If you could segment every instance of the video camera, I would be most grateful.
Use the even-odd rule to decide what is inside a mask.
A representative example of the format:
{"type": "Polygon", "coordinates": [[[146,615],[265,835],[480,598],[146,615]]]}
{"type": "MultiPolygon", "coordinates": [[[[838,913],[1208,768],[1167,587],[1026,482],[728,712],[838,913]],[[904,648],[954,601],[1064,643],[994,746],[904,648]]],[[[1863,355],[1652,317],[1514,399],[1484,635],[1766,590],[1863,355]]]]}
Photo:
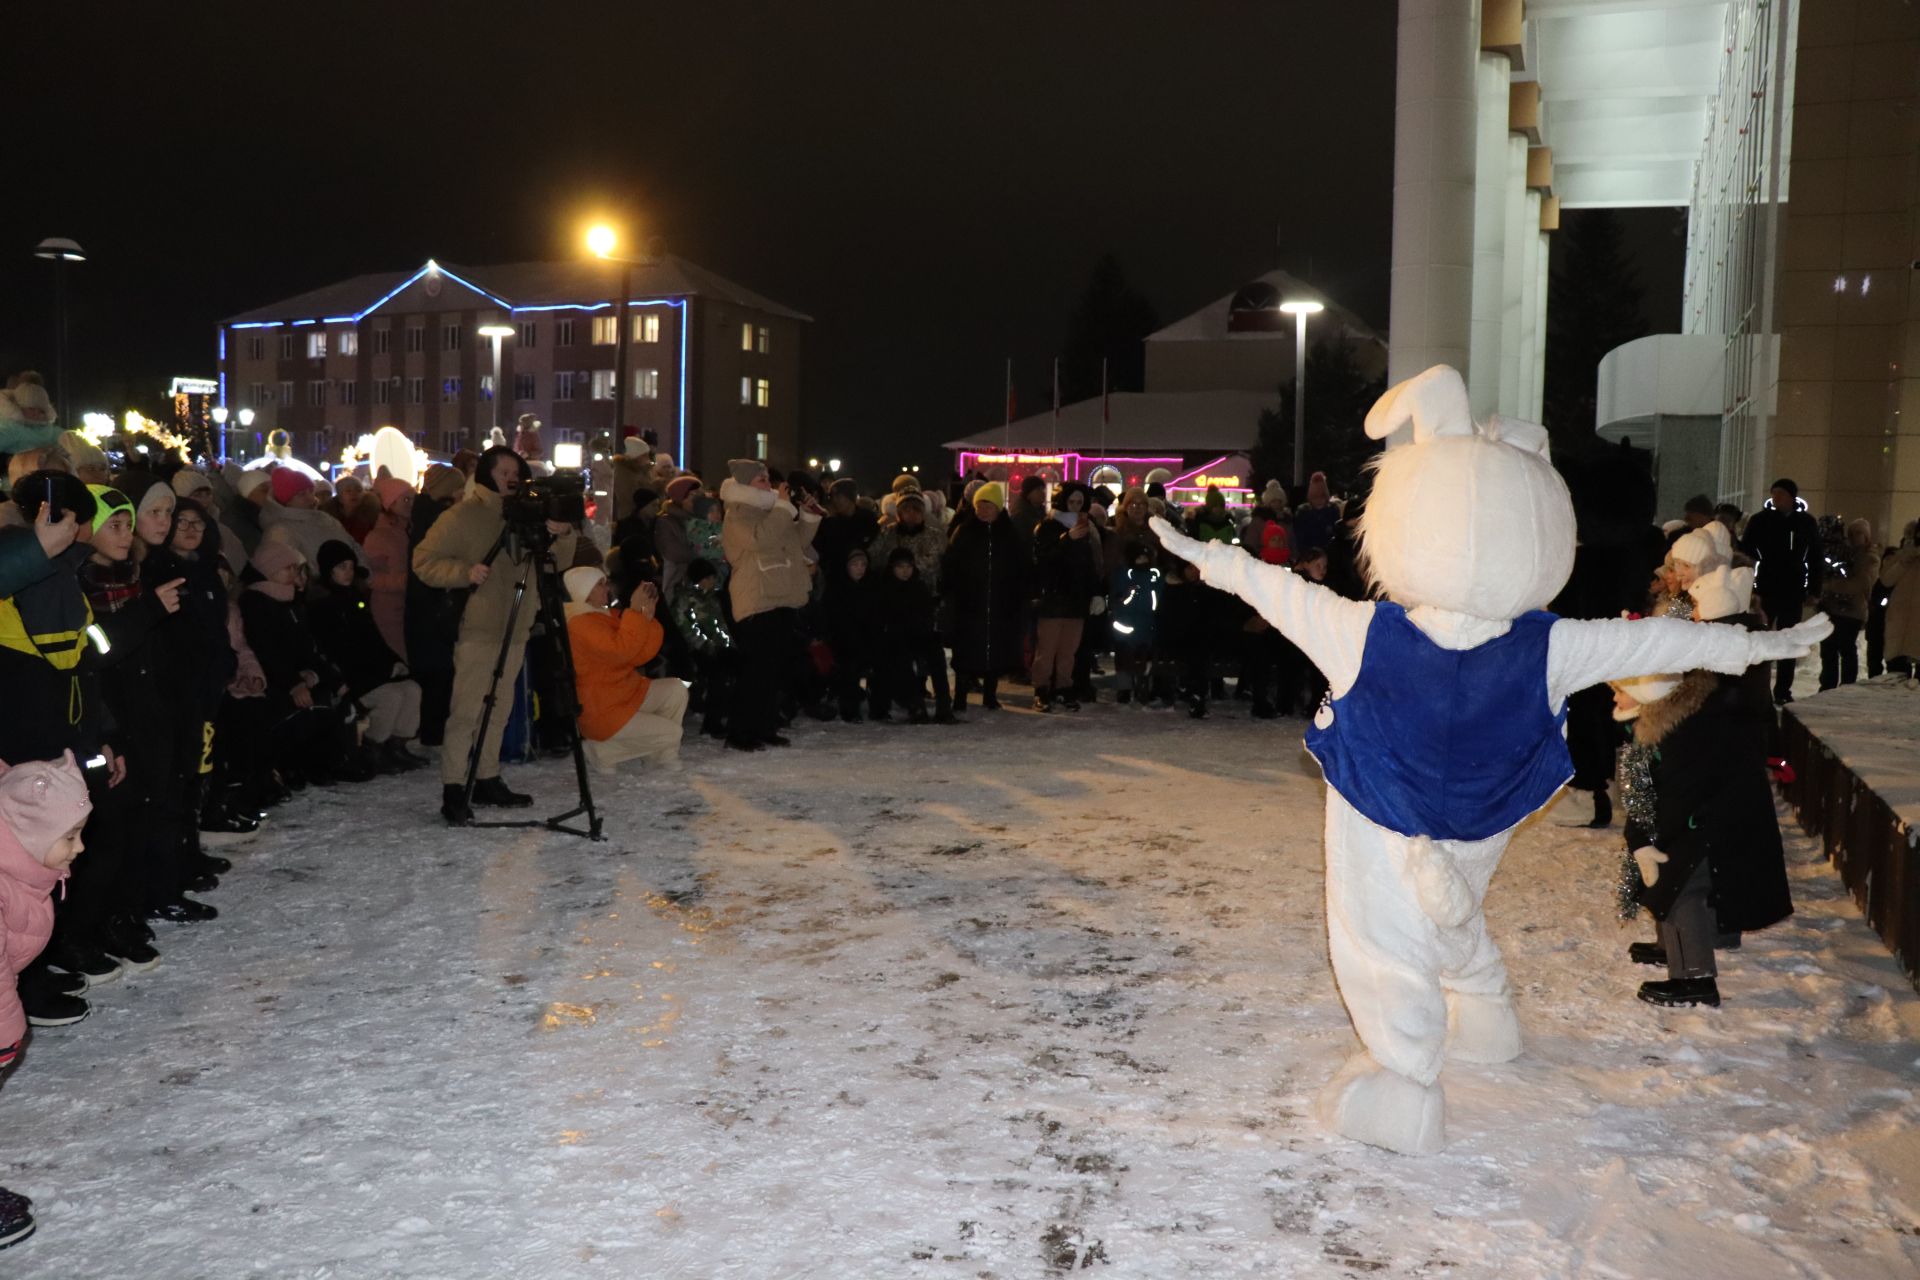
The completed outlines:
{"type": "Polygon", "coordinates": [[[521,484],[515,493],[503,499],[502,512],[507,523],[516,533],[543,541],[547,535],[546,524],[550,521],[577,525],[586,519],[584,480],[576,473],[558,473],[550,476],[534,478],[521,484]]]}

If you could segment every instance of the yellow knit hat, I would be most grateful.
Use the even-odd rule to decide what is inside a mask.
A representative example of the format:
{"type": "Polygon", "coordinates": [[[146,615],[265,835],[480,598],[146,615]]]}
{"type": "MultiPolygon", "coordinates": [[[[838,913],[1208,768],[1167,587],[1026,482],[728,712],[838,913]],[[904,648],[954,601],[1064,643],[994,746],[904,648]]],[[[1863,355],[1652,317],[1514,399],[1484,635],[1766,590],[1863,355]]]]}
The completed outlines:
{"type": "Polygon", "coordinates": [[[991,502],[1004,509],[1006,505],[1006,490],[1004,485],[998,482],[987,482],[979,487],[974,493],[972,501],[976,506],[982,502],[991,502]]]}

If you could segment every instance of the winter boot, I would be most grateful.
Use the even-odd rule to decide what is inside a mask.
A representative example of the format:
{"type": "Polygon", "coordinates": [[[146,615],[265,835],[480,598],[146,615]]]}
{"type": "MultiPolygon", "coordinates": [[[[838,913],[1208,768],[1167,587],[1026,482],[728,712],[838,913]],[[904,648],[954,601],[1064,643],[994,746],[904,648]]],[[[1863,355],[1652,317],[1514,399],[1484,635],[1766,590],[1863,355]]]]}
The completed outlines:
{"type": "Polygon", "coordinates": [[[1043,687],[1036,687],[1033,696],[1033,710],[1043,714],[1051,713],[1054,708],[1051,690],[1043,687]]]}
{"type": "Polygon", "coordinates": [[[445,784],[443,788],[443,800],[441,811],[444,820],[451,826],[469,826],[474,820],[474,814],[466,798],[464,785],[460,784],[445,784]]]}
{"type": "Polygon", "coordinates": [[[534,801],[531,795],[512,791],[499,776],[477,780],[472,795],[472,802],[477,805],[512,808],[530,807],[534,801]]]}
{"type": "Polygon", "coordinates": [[[1664,947],[1656,942],[1635,942],[1629,946],[1629,959],[1636,964],[1662,968],[1668,967],[1668,956],[1664,947]]]}
{"type": "Polygon", "coordinates": [[[56,1027],[72,1025],[85,1019],[90,1014],[90,1006],[86,1000],[66,993],[62,988],[62,981],[43,970],[30,970],[19,975],[19,994],[29,1025],[36,1027],[56,1027]]]}
{"type": "Polygon", "coordinates": [[[209,921],[218,918],[218,908],[187,897],[184,894],[175,900],[150,909],[146,913],[146,920],[184,925],[209,921]]]}
{"type": "Polygon", "coordinates": [[[982,683],[981,704],[982,710],[995,711],[1001,710],[1001,704],[997,697],[998,677],[988,677],[982,683]]]}
{"type": "Polygon", "coordinates": [[[120,917],[110,922],[104,932],[103,949],[110,958],[117,961],[127,972],[143,973],[151,971],[159,964],[160,956],[145,935],[147,931],[145,924],[130,917],[120,917]]]}
{"type": "Polygon", "coordinates": [[[1722,1003],[1715,978],[1673,979],[1643,983],[1637,994],[1641,1001],[1663,1007],[1688,1007],[1702,1005],[1717,1007],[1722,1003]]]}
{"type": "Polygon", "coordinates": [[[90,986],[102,986],[117,980],[121,975],[122,967],[119,961],[109,957],[99,949],[68,939],[63,939],[54,943],[46,952],[46,964],[85,978],[90,986]]]}
{"type": "Polygon", "coordinates": [[[1594,790],[1594,816],[1587,826],[1596,829],[1603,829],[1611,826],[1612,806],[1608,789],[1604,785],[1594,790]]]}
{"type": "Polygon", "coordinates": [[[19,1243],[32,1236],[37,1227],[31,1211],[31,1201],[25,1197],[0,1187],[0,1249],[19,1243]]]}

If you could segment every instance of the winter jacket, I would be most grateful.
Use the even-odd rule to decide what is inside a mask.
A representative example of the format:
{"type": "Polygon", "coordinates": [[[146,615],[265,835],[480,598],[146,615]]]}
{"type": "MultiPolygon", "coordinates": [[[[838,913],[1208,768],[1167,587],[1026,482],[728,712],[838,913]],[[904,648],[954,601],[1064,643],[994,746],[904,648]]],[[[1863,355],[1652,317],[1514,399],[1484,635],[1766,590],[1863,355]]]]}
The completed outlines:
{"type": "Polygon", "coordinates": [[[936,641],[936,597],[920,577],[917,568],[915,574],[902,581],[888,569],[872,584],[876,610],[887,651],[895,655],[920,653],[936,641]]]}
{"type": "Polygon", "coordinates": [[[1909,546],[1890,553],[1881,561],[1879,580],[1891,589],[1886,612],[1884,650],[1886,658],[1920,659],[1920,547],[1909,546]]]}
{"type": "Polygon", "coordinates": [[[824,630],[833,650],[836,667],[860,670],[871,665],[882,644],[884,625],[879,590],[879,579],[892,576],[884,572],[883,565],[870,565],[864,576],[856,581],[842,574],[838,581],[830,581],[824,593],[824,630]]]}
{"type": "Polygon", "coordinates": [[[360,564],[365,565],[365,554],[359,543],[338,520],[320,508],[294,508],[270,502],[260,512],[264,540],[283,542],[301,552],[309,567],[317,567],[320,547],[329,541],[338,541],[352,548],[360,564]]]}
{"type": "Polygon", "coordinates": [[[15,762],[58,759],[69,748],[81,762],[93,757],[115,727],[97,680],[98,656],[86,633],[94,619],[76,573],[91,551],[78,542],[50,560],[45,557],[31,528],[0,529],[0,564],[31,562],[34,556],[51,570],[0,600],[0,688],[6,695],[5,715],[0,715],[0,758],[15,762]]]}
{"type": "Polygon", "coordinates": [[[693,652],[704,657],[716,656],[731,649],[733,643],[718,590],[708,591],[684,582],[676,591],[672,603],[672,613],[676,628],[693,652]]]}
{"type": "Polygon", "coordinates": [[[1190,536],[1202,542],[1216,542],[1231,545],[1237,537],[1237,530],[1230,516],[1223,506],[1208,505],[1197,510],[1188,521],[1188,531],[1190,536]]]}
{"type": "Polygon", "coordinates": [[[583,738],[605,742],[621,730],[644,703],[651,682],[639,670],[659,653],[665,632],[660,621],[637,609],[609,610],[582,604],[567,605],[567,627],[573,657],[580,710],[577,723],[583,738]]]}
{"type": "Polygon", "coordinates": [[[688,529],[690,515],[679,507],[667,506],[654,523],[653,533],[654,549],[661,565],[661,598],[671,600],[684,577],[687,567],[695,557],[695,550],[688,529]]]}
{"type": "Polygon", "coordinates": [[[38,956],[50,939],[54,918],[53,890],[66,878],[66,871],[54,871],[41,864],[6,826],[0,823],[0,1049],[17,1044],[26,1033],[27,1023],[16,985],[17,975],[38,956]]]}
{"type": "Polygon", "coordinates": [[[404,661],[406,656],[406,609],[411,553],[408,528],[392,515],[383,512],[363,542],[365,560],[370,572],[368,587],[372,618],[386,646],[404,661]]]}
{"type": "Polygon", "coordinates": [[[1849,546],[1844,549],[1840,570],[1825,577],[1819,607],[1833,618],[1863,622],[1867,620],[1869,599],[1877,583],[1880,570],[1880,557],[1873,549],[1849,546]]]}
{"type": "Polygon", "coordinates": [[[1340,510],[1330,503],[1317,507],[1309,503],[1295,509],[1293,514],[1292,549],[1296,556],[1307,551],[1328,546],[1341,519],[1340,510]]]}
{"type": "MultiPolygon", "coordinates": [[[[452,505],[434,523],[412,554],[413,573],[427,586],[455,592],[469,588],[469,573],[499,543],[505,527],[501,494],[477,483],[465,499],[452,505]]],[[[490,577],[468,595],[458,626],[458,638],[498,644],[505,633],[516,589],[530,553],[523,548],[517,553],[509,540],[492,559],[490,577]]],[[[553,540],[550,553],[556,566],[572,566],[578,532],[571,530],[553,540]]],[[[531,631],[539,611],[531,600],[522,603],[515,626],[517,640],[523,643],[531,631]]]]}
{"type": "MultiPolygon", "coordinates": [[[[1781,603],[1797,603],[1820,589],[1822,537],[1816,520],[1797,499],[1795,508],[1787,512],[1775,508],[1771,499],[1750,518],[1739,548],[1756,560],[1755,589],[1764,600],[1770,601],[1769,613],[1777,613],[1781,603]]],[[[1797,623],[1799,618],[1774,619],[1779,626],[1797,623]]]]}
{"type": "MultiPolygon", "coordinates": [[[[829,515],[821,519],[812,543],[821,567],[821,574],[829,588],[845,577],[845,561],[852,550],[870,548],[880,534],[878,518],[876,511],[858,508],[848,515],[829,515]]],[[[872,558],[872,568],[876,573],[885,562],[882,556],[872,558]]]]}
{"type": "Polygon", "coordinates": [[[425,490],[414,501],[409,528],[408,577],[405,610],[405,650],[411,669],[420,672],[449,672],[452,667],[452,654],[469,591],[464,583],[456,589],[443,589],[428,585],[412,568],[412,557],[436,523],[459,499],[447,500],[425,490]]]}
{"type": "Polygon", "coordinates": [[[181,688],[180,674],[169,663],[175,652],[162,636],[179,617],[168,614],[157,598],[143,589],[138,566],[130,560],[104,564],[90,557],[77,572],[95,622],[108,639],[108,648],[94,657],[99,670],[98,686],[119,729],[116,750],[129,758],[131,769],[144,774],[177,727],[177,715],[184,712],[186,703],[171,696],[181,688]]]}
{"type": "Polygon", "coordinates": [[[970,675],[997,675],[1020,668],[1024,661],[1028,560],[1013,524],[1003,515],[989,524],[973,518],[956,525],[942,565],[940,577],[955,670],[970,675]]]}
{"type": "MultiPolygon", "coordinates": [[[[237,660],[227,632],[229,597],[218,570],[224,544],[207,540],[190,560],[163,546],[151,549],[141,566],[141,578],[147,592],[174,579],[184,579],[180,588],[181,609],[162,624],[160,639],[165,651],[162,662],[178,692],[181,708],[194,719],[208,722],[216,717],[224,689],[235,673],[237,660]]],[[[217,536],[210,527],[208,539],[217,536]]]]}
{"type": "Polygon", "coordinates": [[[1665,919],[1701,858],[1709,862],[1713,884],[1711,899],[1721,931],[1749,931],[1765,928],[1793,913],[1771,786],[1766,772],[1764,739],[1756,734],[1743,690],[1744,678],[1694,670],[1665,699],[1643,706],[1632,727],[1635,742],[1655,748],[1650,770],[1655,796],[1653,845],[1668,857],[1654,886],[1642,886],[1636,898],[1659,919],[1665,919]]]}
{"type": "Polygon", "coordinates": [[[869,547],[870,569],[875,575],[885,571],[890,556],[895,549],[903,546],[912,549],[917,577],[925,590],[938,595],[940,569],[947,545],[946,534],[926,523],[911,531],[897,523],[879,533],[869,547]]]}
{"type": "Polygon", "coordinates": [[[321,653],[340,673],[353,697],[358,698],[395,678],[394,670],[404,660],[385,643],[373,616],[368,591],[357,584],[349,587],[329,586],[326,596],[308,603],[307,615],[321,653]]]}
{"type": "Polygon", "coordinates": [[[1153,567],[1120,569],[1112,575],[1108,596],[1114,647],[1118,650],[1151,650],[1154,644],[1157,618],[1163,588],[1161,572],[1153,567]]]}
{"type": "Polygon", "coordinates": [[[720,490],[726,513],[721,540],[732,571],[729,583],[734,618],[738,621],[778,608],[797,608],[806,604],[812,590],[804,555],[822,520],[810,512],[803,513],[771,491],[759,489],[727,479],[720,490]]]}
{"type": "Polygon", "coordinates": [[[1082,619],[1088,617],[1090,601],[1102,585],[1099,573],[1103,552],[1097,529],[1090,525],[1086,534],[1077,539],[1057,520],[1049,518],[1036,529],[1033,538],[1033,587],[1036,616],[1041,618],[1082,619]]]}
{"type": "Polygon", "coordinates": [[[240,593],[240,609],[248,645],[260,663],[270,691],[289,696],[297,686],[306,685],[311,688],[317,701],[324,701],[343,684],[343,677],[324,656],[315,640],[303,600],[297,596],[291,600],[279,600],[257,589],[257,583],[240,593]],[[317,679],[307,680],[308,672],[317,679]]]}
{"type": "MultiPolygon", "coordinates": [[[[1022,498],[1016,498],[1004,513],[1012,531],[1018,538],[1024,550],[1030,552],[1034,534],[1041,523],[1047,519],[1050,513],[1044,503],[1031,503],[1022,498]]],[[[967,519],[972,519],[972,507],[963,508],[967,519]]]]}

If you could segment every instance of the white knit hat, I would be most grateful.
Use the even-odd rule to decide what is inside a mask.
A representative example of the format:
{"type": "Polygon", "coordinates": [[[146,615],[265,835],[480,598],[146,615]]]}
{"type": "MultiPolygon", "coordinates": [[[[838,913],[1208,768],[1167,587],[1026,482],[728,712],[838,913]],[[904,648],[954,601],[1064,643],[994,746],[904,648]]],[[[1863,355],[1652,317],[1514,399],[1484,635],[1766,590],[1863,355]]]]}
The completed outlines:
{"type": "Polygon", "coordinates": [[[1723,564],[1699,576],[1687,590],[1696,605],[1697,617],[1702,621],[1710,621],[1742,615],[1749,611],[1754,585],[1754,570],[1744,567],[1736,568],[1723,564]]]}
{"type": "Polygon", "coordinates": [[[1610,682],[1613,688],[1627,694],[1636,705],[1627,710],[1615,709],[1612,717],[1619,722],[1634,719],[1642,706],[1659,701],[1672,693],[1683,677],[1678,674],[1657,674],[1610,682]]]}
{"type": "Polygon", "coordinates": [[[1725,525],[1716,520],[1684,534],[1674,542],[1670,550],[1671,559],[1691,565],[1702,572],[1731,562],[1731,535],[1725,525]]]}
{"type": "Polygon", "coordinates": [[[592,566],[578,566],[563,573],[563,582],[571,602],[577,604],[585,604],[588,597],[597,585],[607,577],[600,568],[592,566]]]}

